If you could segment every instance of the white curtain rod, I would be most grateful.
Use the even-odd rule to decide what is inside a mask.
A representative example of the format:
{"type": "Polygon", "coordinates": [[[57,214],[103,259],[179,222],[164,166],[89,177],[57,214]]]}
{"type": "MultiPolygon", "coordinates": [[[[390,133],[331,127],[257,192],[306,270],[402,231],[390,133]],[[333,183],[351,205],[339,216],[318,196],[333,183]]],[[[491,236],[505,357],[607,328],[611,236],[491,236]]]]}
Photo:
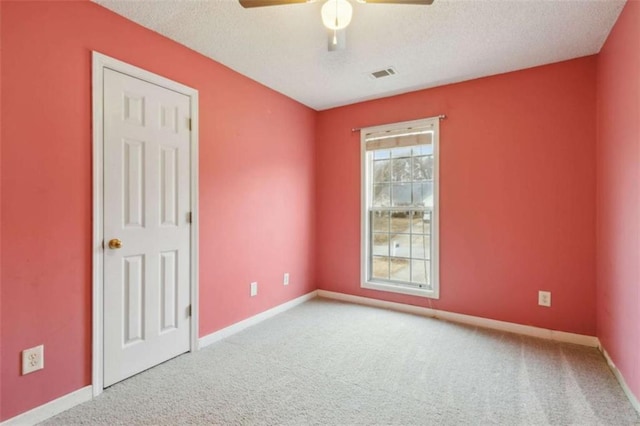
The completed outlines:
{"type": "MultiPolygon", "coordinates": [[[[425,119],[437,118],[441,120],[443,120],[447,118],[447,116],[443,114],[440,115],[426,118],[425,119]]],[[[357,127],[359,128],[352,128],[351,131],[354,132],[360,131],[364,128],[357,127]]],[[[376,127],[374,126],[367,126],[370,127],[376,127]]]]}

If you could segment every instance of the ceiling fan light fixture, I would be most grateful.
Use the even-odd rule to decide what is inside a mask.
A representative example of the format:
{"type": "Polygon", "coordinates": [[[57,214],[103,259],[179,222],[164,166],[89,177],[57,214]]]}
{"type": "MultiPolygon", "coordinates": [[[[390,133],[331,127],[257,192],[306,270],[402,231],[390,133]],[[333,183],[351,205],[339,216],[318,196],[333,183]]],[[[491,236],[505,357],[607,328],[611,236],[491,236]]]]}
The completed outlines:
{"type": "Polygon", "coordinates": [[[339,30],[347,27],[351,21],[353,9],[350,3],[346,0],[328,0],[322,7],[321,12],[323,24],[330,30],[339,30]]]}

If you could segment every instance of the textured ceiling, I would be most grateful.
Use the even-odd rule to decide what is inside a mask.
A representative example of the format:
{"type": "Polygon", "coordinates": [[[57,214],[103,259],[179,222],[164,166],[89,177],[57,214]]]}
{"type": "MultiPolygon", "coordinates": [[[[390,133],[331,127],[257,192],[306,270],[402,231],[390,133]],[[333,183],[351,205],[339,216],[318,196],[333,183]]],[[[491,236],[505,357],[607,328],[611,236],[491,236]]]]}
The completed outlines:
{"type": "Polygon", "coordinates": [[[321,0],[315,3],[245,9],[235,0],[135,0],[93,0],[101,5],[142,25],[168,37],[316,110],[320,110],[361,101],[560,61],[598,53],[624,5],[624,0],[580,0],[576,1],[544,0],[491,0],[457,1],[437,0],[430,6],[363,4],[350,0],[354,8],[353,19],[346,31],[347,49],[331,52],[327,50],[327,31],[322,25],[320,16],[321,0]],[[396,75],[374,80],[367,74],[392,66],[397,70],[396,75]]]}

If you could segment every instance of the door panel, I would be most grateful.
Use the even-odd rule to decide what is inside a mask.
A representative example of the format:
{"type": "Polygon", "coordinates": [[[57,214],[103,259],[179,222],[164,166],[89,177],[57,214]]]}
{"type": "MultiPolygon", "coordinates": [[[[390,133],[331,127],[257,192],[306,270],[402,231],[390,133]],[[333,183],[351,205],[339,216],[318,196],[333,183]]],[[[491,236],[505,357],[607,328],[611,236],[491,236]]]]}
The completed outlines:
{"type": "Polygon", "coordinates": [[[105,241],[104,262],[104,385],[108,386],[189,350],[190,322],[189,312],[190,296],[190,233],[188,219],[190,200],[190,140],[188,122],[190,111],[190,97],[106,68],[104,74],[104,232],[105,241]],[[123,245],[119,248],[108,248],[111,239],[119,239],[123,245]]]}
{"type": "Polygon", "coordinates": [[[161,321],[161,332],[174,329],[177,324],[178,300],[177,254],[177,250],[161,253],[161,275],[160,279],[161,285],[161,303],[160,307],[162,316],[161,321]]]}
{"type": "Polygon", "coordinates": [[[177,226],[178,221],[177,216],[177,207],[178,199],[177,188],[178,166],[177,161],[178,157],[176,148],[170,147],[161,147],[161,164],[160,168],[161,174],[160,178],[161,184],[161,202],[160,206],[161,216],[161,222],[162,226],[177,226]]]}
{"type": "Polygon", "coordinates": [[[144,227],[143,215],[144,207],[144,200],[143,196],[144,184],[144,142],[124,139],[123,153],[124,159],[123,169],[124,181],[123,189],[124,215],[123,222],[125,227],[144,227]]]}
{"type": "Polygon", "coordinates": [[[123,295],[124,332],[123,339],[124,346],[143,340],[144,309],[145,307],[143,302],[144,298],[144,256],[130,256],[124,258],[123,295]]]}

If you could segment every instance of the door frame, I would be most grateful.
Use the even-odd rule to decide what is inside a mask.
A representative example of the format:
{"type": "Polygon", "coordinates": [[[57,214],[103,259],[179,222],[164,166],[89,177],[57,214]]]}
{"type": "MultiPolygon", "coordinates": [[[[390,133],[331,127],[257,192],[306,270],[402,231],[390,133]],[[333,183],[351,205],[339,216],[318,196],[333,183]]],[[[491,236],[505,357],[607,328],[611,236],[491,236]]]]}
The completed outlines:
{"type": "Polygon", "coordinates": [[[104,290],[103,276],[104,272],[103,222],[104,178],[103,170],[104,152],[103,129],[103,105],[104,89],[103,78],[105,69],[111,69],[185,95],[190,98],[191,121],[190,144],[191,151],[190,160],[190,205],[191,217],[190,240],[190,301],[191,307],[190,352],[198,351],[198,326],[199,322],[198,295],[198,231],[199,227],[198,202],[198,122],[198,91],[192,88],[103,54],[92,50],[92,73],[93,175],[93,202],[92,277],[92,388],[94,398],[103,392],[104,366],[103,360],[104,352],[104,314],[103,310],[104,290]]]}

